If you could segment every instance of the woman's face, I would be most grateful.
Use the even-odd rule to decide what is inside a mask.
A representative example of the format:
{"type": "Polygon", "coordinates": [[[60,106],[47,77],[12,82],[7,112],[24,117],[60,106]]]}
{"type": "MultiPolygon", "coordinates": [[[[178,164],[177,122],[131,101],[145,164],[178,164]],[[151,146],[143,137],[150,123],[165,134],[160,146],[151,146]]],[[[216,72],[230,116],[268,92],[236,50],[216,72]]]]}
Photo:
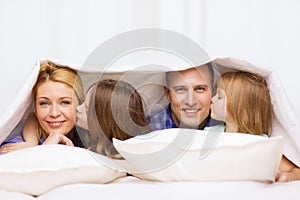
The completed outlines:
{"type": "Polygon", "coordinates": [[[222,121],[225,121],[226,113],[226,98],[225,91],[222,89],[218,88],[217,91],[216,95],[212,97],[211,112],[211,117],[214,119],[222,121]]]}
{"type": "Polygon", "coordinates": [[[96,86],[94,86],[90,88],[87,93],[86,96],[85,100],[81,105],[77,106],[77,114],[76,112],[77,118],[76,125],[84,129],[89,130],[87,120],[87,114],[89,109],[89,105],[92,94],[92,88],[96,86]]]}
{"type": "Polygon", "coordinates": [[[49,81],[42,84],[37,90],[36,103],[35,108],[36,106],[36,116],[40,125],[47,134],[54,133],[60,133],[66,135],[73,129],[75,125],[76,113],[76,108],[78,105],[78,100],[73,89],[64,83],[49,81]]]}

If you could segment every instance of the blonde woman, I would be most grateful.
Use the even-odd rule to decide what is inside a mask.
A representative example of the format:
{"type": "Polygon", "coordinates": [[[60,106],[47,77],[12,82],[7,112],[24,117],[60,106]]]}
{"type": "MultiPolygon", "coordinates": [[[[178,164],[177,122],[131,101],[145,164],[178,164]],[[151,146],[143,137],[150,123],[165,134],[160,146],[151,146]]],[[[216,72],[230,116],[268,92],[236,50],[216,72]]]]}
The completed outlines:
{"type": "Polygon", "coordinates": [[[20,135],[4,143],[0,149],[0,152],[4,153],[23,148],[34,146],[43,143],[51,134],[51,138],[56,138],[59,140],[64,140],[65,144],[83,147],[82,143],[75,129],[76,115],[76,107],[84,101],[84,94],[81,80],[76,71],[66,66],[59,66],[52,62],[46,62],[40,66],[40,68],[36,82],[32,90],[32,94],[35,105],[35,111],[29,118],[23,130],[23,135],[20,135]],[[60,136],[65,135],[68,139],[60,136]]]}

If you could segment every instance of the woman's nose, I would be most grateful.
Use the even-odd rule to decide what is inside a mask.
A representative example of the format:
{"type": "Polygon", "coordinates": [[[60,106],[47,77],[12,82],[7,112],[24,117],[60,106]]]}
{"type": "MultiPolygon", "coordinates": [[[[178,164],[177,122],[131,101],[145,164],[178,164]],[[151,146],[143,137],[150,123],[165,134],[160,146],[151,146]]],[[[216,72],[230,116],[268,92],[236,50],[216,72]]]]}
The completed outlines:
{"type": "Polygon", "coordinates": [[[60,111],[59,107],[56,105],[52,105],[50,112],[50,114],[52,117],[56,117],[60,115],[61,112],[60,111]]]}

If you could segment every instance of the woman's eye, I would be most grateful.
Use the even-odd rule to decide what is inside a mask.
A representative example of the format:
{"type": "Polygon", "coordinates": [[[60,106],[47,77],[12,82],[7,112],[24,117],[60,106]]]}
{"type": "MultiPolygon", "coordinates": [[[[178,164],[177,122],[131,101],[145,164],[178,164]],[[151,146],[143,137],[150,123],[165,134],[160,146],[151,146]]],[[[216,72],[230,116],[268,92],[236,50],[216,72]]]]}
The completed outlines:
{"type": "Polygon", "coordinates": [[[48,105],[50,104],[47,102],[39,102],[39,105],[43,107],[47,106],[48,105]]]}
{"type": "Polygon", "coordinates": [[[71,105],[71,102],[69,101],[62,101],[61,104],[65,106],[71,105]]]}

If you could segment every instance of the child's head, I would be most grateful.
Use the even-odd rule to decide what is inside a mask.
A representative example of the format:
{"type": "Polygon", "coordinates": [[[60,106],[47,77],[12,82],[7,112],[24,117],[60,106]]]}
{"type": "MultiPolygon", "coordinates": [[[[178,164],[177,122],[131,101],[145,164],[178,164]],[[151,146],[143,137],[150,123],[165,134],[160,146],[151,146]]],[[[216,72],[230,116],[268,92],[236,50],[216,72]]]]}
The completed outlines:
{"type": "Polygon", "coordinates": [[[236,71],[232,72],[228,72],[223,74],[219,82],[218,87],[218,91],[216,95],[212,100],[213,101],[212,110],[212,118],[217,108],[215,102],[219,101],[223,99],[224,104],[223,115],[223,120],[225,119],[226,126],[230,123],[235,123],[238,128],[238,132],[254,134],[258,135],[265,134],[271,135],[273,116],[273,109],[266,79],[260,75],[248,72],[242,71],[236,71]]]}
{"type": "Polygon", "coordinates": [[[142,99],[140,95],[133,86],[125,82],[121,81],[112,80],[103,80],[98,82],[98,84],[90,88],[85,99],[90,101],[86,102],[88,109],[88,117],[87,115],[88,128],[91,134],[91,145],[89,149],[108,156],[111,157],[115,157],[118,153],[112,145],[112,137],[121,140],[125,140],[137,135],[145,133],[147,129],[146,128],[147,123],[145,118],[142,99]]]}

